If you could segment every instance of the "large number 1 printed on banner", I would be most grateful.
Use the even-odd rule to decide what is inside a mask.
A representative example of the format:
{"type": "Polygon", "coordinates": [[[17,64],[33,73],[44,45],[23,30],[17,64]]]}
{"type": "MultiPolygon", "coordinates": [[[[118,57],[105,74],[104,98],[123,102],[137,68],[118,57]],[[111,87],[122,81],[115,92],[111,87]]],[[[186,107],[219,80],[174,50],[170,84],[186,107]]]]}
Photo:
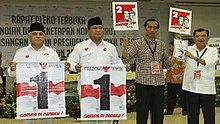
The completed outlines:
{"type": "Polygon", "coordinates": [[[100,85],[100,110],[110,110],[110,94],[109,89],[110,79],[110,75],[104,74],[106,75],[104,75],[100,78],[96,80],[94,80],[94,84],[96,84],[100,85]]]}
{"type": "Polygon", "coordinates": [[[37,89],[38,93],[37,97],[38,109],[48,109],[48,73],[46,72],[41,72],[40,74],[30,78],[30,81],[33,81],[37,83],[37,89]]]}

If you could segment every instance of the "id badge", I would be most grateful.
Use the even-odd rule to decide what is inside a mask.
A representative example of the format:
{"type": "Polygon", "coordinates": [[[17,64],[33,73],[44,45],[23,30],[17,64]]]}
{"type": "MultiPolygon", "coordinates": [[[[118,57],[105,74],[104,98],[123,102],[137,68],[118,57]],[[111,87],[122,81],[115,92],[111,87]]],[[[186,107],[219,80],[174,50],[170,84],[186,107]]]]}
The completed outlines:
{"type": "Polygon", "coordinates": [[[201,70],[194,70],[194,80],[200,80],[201,78],[201,70]]]}
{"type": "Polygon", "coordinates": [[[156,61],[152,61],[151,64],[151,73],[154,74],[160,74],[159,62],[156,61]]]}

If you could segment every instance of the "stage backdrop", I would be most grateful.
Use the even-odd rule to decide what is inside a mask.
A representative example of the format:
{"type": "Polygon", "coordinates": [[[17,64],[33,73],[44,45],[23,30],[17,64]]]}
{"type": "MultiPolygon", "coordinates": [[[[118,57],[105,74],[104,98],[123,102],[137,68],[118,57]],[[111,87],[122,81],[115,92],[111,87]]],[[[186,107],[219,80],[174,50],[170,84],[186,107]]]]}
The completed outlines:
{"type": "MultiPolygon", "coordinates": [[[[143,14],[139,14],[139,30],[135,31],[113,31],[112,6],[112,2],[105,2],[101,4],[97,3],[91,6],[90,4],[79,4],[64,5],[56,4],[52,5],[44,4],[9,4],[5,3],[0,5],[0,19],[1,17],[0,26],[0,49],[3,53],[3,58],[11,61],[17,49],[28,45],[28,40],[27,38],[28,28],[32,22],[40,22],[44,24],[46,31],[46,39],[45,44],[50,47],[55,48],[60,57],[64,55],[68,56],[73,49],[76,44],[88,38],[86,29],[88,19],[92,17],[99,16],[103,19],[103,21],[105,28],[105,34],[104,39],[111,43],[115,45],[120,55],[123,40],[127,35],[130,42],[145,35],[143,25],[145,20],[149,18],[154,18],[160,20],[160,7],[155,5],[142,4],[138,3],[138,11],[143,14]]],[[[160,35],[157,37],[160,38],[160,35]]]]}

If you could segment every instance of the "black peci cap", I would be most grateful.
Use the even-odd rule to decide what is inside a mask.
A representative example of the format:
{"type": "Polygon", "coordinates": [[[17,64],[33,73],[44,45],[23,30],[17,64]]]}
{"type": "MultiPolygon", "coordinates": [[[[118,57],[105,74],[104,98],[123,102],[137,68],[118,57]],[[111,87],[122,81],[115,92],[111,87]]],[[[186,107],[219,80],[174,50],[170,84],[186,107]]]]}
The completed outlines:
{"type": "Polygon", "coordinates": [[[89,28],[94,25],[102,25],[103,27],[103,25],[102,21],[100,17],[93,17],[95,18],[90,18],[88,21],[88,28],[89,28]]]}
{"type": "Polygon", "coordinates": [[[37,23],[32,23],[28,32],[28,33],[34,31],[41,31],[45,33],[44,27],[42,23],[39,23],[35,22],[37,23]]]}

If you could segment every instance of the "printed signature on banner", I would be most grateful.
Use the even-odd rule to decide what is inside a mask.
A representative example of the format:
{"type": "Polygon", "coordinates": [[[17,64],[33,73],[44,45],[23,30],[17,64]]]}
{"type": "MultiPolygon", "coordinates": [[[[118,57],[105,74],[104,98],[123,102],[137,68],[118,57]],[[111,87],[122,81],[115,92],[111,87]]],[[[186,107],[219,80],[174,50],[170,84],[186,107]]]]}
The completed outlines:
{"type": "Polygon", "coordinates": [[[124,114],[84,114],[83,117],[86,118],[120,118],[124,116],[124,114]]]}
{"type": "Polygon", "coordinates": [[[34,117],[47,116],[56,116],[61,115],[64,113],[62,112],[38,112],[40,113],[34,112],[36,113],[32,112],[34,113],[24,113],[20,114],[20,117],[34,117]]]}

